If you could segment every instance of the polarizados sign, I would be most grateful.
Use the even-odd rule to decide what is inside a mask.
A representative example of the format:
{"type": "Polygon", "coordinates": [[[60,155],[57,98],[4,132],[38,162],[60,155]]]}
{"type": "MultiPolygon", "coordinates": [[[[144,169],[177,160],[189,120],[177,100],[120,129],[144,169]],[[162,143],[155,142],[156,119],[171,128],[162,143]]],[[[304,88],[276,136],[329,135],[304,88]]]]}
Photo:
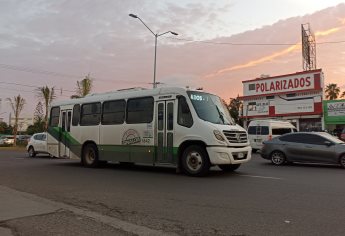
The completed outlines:
{"type": "Polygon", "coordinates": [[[335,102],[329,103],[327,105],[327,110],[328,116],[345,116],[345,102],[343,101],[339,102],[335,102]]]}

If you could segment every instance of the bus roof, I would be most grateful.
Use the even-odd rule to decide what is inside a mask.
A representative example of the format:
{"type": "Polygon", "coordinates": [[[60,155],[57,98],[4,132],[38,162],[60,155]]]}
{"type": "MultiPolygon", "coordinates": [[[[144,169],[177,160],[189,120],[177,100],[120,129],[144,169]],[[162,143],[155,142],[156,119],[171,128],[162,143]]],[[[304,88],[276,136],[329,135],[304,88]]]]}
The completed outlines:
{"type": "MultiPolygon", "coordinates": [[[[137,87],[135,88],[124,89],[102,93],[98,93],[90,94],[82,98],[71,99],[58,101],[54,101],[51,106],[69,105],[76,104],[93,102],[98,101],[114,100],[119,99],[123,99],[137,97],[154,96],[162,94],[183,94],[187,91],[197,91],[192,89],[180,87],[166,87],[150,89],[140,88],[137,87]]],[[[202,92],[204,91],[199,91],[202,92]]]]}

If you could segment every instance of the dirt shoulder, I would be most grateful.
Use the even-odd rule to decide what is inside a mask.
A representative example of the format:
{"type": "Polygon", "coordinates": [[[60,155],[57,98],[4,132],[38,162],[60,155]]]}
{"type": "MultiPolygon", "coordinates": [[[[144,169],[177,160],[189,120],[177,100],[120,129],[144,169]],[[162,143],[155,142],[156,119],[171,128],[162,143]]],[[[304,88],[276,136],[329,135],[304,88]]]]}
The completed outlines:
{"type": "Polygon", "coordinates": [[[21,151],[26,152],[26,147],[24,146],[15,146],[17,147],[9,146],[0,146],[0,151],[21,151]]]}

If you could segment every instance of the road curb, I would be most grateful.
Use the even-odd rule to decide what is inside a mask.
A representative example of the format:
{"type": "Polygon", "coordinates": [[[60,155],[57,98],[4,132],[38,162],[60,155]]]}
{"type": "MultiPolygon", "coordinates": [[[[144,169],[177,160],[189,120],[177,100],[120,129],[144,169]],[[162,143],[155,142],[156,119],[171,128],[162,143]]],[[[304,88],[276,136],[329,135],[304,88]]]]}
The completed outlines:
{"type": "Polygon", "coordinates": [[[3,236],[13,236],[12,231],[8,228],[6,228],[0,227],[0,235],[3,236]]]}
{"type": "MultiPolygon", "coordinates": [[[[95,212],[80,208],[74,206],[59,202],[40,197],[36,195],[24,192],[19,191],[9,188],[5,186],[0,186],[0,192],[4,192],[11,196],[12,201],[16,201],[16,199],[27,199],[27,201],[35,202],[36,204],[40,204],[43,206],[47,206],[55,210],[51,210],[51,213],[61,209],[73,212],[75,214],[88,217],[96,221],[101,222],[110,226],[117,229],[130,233],[138,235],[149,236],[174,236],[178,234],[172,233],[167,233],[159,230],[155,230],[144,226],[137,225],[112,217],[108,216],[95,212]]],[[[1,204],[7,204],[5,201],[1,204]]],[[[1,230],[0,235],[8,235],[2,234],[1,230]]]]}

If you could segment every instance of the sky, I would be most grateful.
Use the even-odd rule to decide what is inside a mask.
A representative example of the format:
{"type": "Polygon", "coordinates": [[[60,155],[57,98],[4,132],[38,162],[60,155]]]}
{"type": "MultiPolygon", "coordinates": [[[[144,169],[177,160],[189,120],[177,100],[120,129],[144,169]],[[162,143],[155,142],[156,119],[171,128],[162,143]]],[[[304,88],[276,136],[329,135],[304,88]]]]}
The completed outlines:
{"type": "Polygon", "coordinates": [[[5,99],[20,95],[27,100],[22,116],[32,116],[38,101],[36,89],[43,86],[55,87],[58,100],[67,99],[75,92],[77,82],[89,74],[93,79],[93,92],[98,93],[132,87],[152,88],[153,77],[154,45],[155,37],[139,20],[129,17],[129,13],[136,14],[154,33],[177,32],[177,36],[168,34],[158,37],[156,81],[162,86],[188,86],[194,88],[203,87],[205,91],[219,95],[226,101],[242,94],[242,81],[256,78],[263,74],[280,75],[302,71],[302,63],[300,43],[300,32],[301,24],[310,23],[311,30],[315,33],[317,45],[317,67],[323,69],[325,76],[325,84],[336,83],[345,91],[345,42],[345,1],[299,0],[216,0],[163,0],[159,1],[151,0],[82,0],[0,0],[0,100],[0,117],[5,117],[5,121],[11,111],[5,99]]]}

